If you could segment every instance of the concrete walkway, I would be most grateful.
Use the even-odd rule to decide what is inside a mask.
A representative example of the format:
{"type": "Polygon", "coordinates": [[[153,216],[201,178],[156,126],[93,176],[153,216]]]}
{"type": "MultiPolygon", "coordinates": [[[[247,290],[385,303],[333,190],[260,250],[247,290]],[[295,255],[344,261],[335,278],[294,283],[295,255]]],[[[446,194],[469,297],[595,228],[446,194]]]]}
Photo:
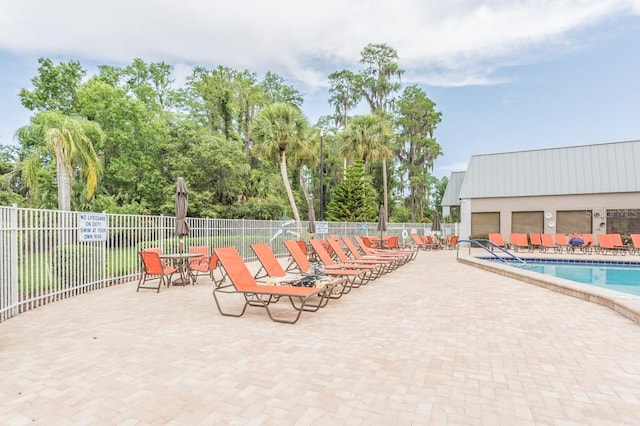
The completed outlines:
{"type": "Polygon", "coordinates": [[[416,260],[395,272],[349,294],[316,313],[305,313],[295,326],[270,322],[263,309],[251,308],[243,318],[221,317],[211,298],[212,283],[202,280],[198,286],[135,293],[135,283],[109,288],[45,306],[0,323],[0,423],[10,425],[44,424],[201,425],[225,424],[368,425],[640,425],[640,326],[610,309],[457,262],[455,251],[421,252],[416,260]]]}

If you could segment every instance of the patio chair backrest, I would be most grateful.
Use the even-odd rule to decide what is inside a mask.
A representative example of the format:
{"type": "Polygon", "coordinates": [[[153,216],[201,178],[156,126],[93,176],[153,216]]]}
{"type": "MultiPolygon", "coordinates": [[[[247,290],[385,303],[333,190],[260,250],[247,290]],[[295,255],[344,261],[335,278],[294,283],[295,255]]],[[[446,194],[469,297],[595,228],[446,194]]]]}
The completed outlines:
{"type": "Polygon", "coordinates": [[[594,235],[590,233],[584,233],[586,234],[582,234],[583,242],[584,240],[585,245],[590,245],[595,246],[596,244],[594,237],[594,235]]]}
{"type": "Polygon", "coordinates": [[[366,237],[361,237],[362,242],[368,247],[373,247],[374,245],[370,238],[365,236],[366,237]]]}
{"type": "Polygon", "coordinates": [[[209,265],[210,257],[210,248],[207,246],[190,246],[189,249],[189,253],[197,254],[201,254],[202,256],[190,260],[189,264],[189,268],[197,270],[201,272],[208,272],[210,268],[210,263],[209,265]]]}
{"type": "Polygon", "coordinates": [[[541,241],[543,246],[548,248],[550,247],[554,247],[555,243],[553,239],[553,235],[547,233],[543,233],[542,235],[541,233],[541,241]]]}
{"type": "Polygon", "coordinates": [[[618,233],[611,233],[613,234],[609,234],[613,245],[617,247],[623,247],[624,245],[622,241],[621,235],[618,233]]]}
{"type": "Polygon", "coordinates": [[[358,249],[348,236],[344,236],[342,239],[346,246],[355,258],[358,259],[362,258],[362,255],[358,249]]]}
{"type": "Polygon", "coordinates": [[[640,234],[630,234],[631,239],[633,247],[636,248],[640,248],[640,234]]]}
{"type": "Polygon", "coordinates": [[[264,243],[257,243],[251,245],[251,247],[258,259],[264,269],[267,276],[276,277],[283,277],[287,274],[272,251],[268,244],[264,243]]]}
{"type": "Polygon", "coordinates": [[[231,246],[232,247],[215,248],[214,251],[232,284],[239,291],[247,291],[256,290],[258,286],[253,276],[235,247],[231,246]]]}
{"type": "Polygon", "coordinates": [[[143,264],[145,273],[149,275],[161,275],[164,273],[165,267],[157,252],[148,250],[139,251],[139,255],[143,264]]]}
{"type": "Polygon", "coordinates": [[[309,271],[311,267],[310,263],[306,256],[302,251],[297,241],[295,240],[285,240],[284,244],[292,258],[294,262],[298,267],[300,273],[309,271]]]}
{"type": "Polygon", "coordinates": [[[212,252],[209,258],[209,270],[212,271],[216,269],[218,265],[218,258],[216,254],[212,252]]]}
{"type": "Polygon", "coordinates": [[[327,239],[327,241],[330,246],[338,257],[339,261],[346,262],[352,260],[349,257],[344,251],[341,244],[341,240],[340,240],[336,238],[331,238],[327,239]]]}
{"type": "Polygon", "coordinates": [[[555,240],[557,245],[566,246],[570,245],[568,243],[567,235],[563,233],[556,233],[555,236],[555,240]]]}
{"type": "Polygon", "coordinates": [[[500,247],[504,247],[505,246],[504,239],[501,233],[489,233],[488,236],[489,241],[496,245],[500,247]]]}
{"type": "Polygon", "coordinates": [[[307,256],[309,253],[309,251],[306,243],[304,242],[306,241],[298,240],[296,241],[304,255],[307,256]]]}
{"type": "Polygon", "coordinates": [[[607,249],[613,249],[614,245],[610,234],[598,234],[598,239],[600,248],[607,249]]]}
{"type": "Polygon", "coordinates": [[[386,247],[391,249],[393,248],[397,248],[398,246],[398,240],[399,240],[397,235],[393,235],[391,236],[390,236],[386,245],[386,247]]]}
{"type": "Polygon", "coordinates": [[[331,266],[336,264],[331,258],[329,254],[325,248],[322,240],[318,239],[311,239],[310,242],[316,254],[322,263],[326,266],[331,266]]]}
{"type": "Polygon", "coordinates": [[[371,246],[366,243],[365,238],[368,240],[368,238],[366,237],[361,237],[357,235],[353,237],[354,239],[365,255],[370,255],[374,253],[370,248],[371,246]]]}
{"type": "Polygon", "coordinates": [[[529,236],[530,241],[532,246],[538,246],[542,245],[542,242],[540,233],[530,233],[529,236]]]}

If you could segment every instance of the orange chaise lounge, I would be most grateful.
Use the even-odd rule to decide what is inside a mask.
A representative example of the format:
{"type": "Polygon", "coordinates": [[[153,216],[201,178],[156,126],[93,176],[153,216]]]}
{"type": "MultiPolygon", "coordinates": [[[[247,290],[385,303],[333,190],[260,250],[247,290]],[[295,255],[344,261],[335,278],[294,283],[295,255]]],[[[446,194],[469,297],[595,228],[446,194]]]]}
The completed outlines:
{"type": "Polygon", "coordinates": [[[270,319],[276,322],[295,324],[300,318],[302,311],[314,312],[325,306],[333,289],[333,285],[324,285],[320,287],[307,287],[260,285],[257,283],[235,247],[214,248],[221,266],[225,271],[230,283],[213,289],[214,300],[221,315],[238,317],[243,316],[249,306],[265,308],[270,319]],[[244,305],[239,312],[229,312],[222,309],[220,298],[222,294],[241,294],[244,298],[244,305]],[[294,309],[294,315],[289,314],[285,316],[280,315],[276,316],[271,307],[283,298],[288,299],[294,309]]]}

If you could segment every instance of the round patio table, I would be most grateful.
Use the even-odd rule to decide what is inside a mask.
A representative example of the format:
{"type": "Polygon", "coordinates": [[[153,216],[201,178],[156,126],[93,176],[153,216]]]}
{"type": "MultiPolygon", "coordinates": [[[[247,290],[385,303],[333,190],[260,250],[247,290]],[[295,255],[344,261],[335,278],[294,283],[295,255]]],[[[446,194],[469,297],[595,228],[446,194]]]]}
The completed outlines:
{"type": "Polygon", "coordinates": [[[160,255],[160,258],[171,262],[172,266],[174,266],[181,277],[172,282],[171,285],[177,285],[184,286],[190,283],[194,285],[196,280],[188,266],[191,259],[204,256],[200,253],[174,253],[172,254],[164,254],[160,255]]]}

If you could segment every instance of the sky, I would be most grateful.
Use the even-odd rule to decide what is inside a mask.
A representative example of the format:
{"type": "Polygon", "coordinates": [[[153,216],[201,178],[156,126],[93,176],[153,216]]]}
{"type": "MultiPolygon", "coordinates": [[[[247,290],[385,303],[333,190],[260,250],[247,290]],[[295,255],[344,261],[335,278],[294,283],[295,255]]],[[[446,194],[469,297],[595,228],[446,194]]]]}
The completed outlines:
{"type": "MultiPolygon", "coordinates": [[[[164,62],[173,66],[174,85],[181,86],[195,65],[212,69],[221,66],[253,72],[262,78],[268,70],[277,73],[306,96],[302,111],[313,125],[321,115],[333,114],[328,101],[328,75],[341,69],[360,71],[360,52],[369,43],[384,43],[398,51],[403,85],[418,84],[435,103],[443,118],[435,133],[444,153],[436,160],[433,173],[440,178],[465,169],[472,155],[640,139],[640,0],[328,0],[312,2],[301,0],[236,0],[232,2],[215,0],[114,0],[106,1],[83,0],[0,0],[0,145],[15,144],[14,131],[28,123],[31,113],[21,105],[18,94],[21,89],[32,89],[31,80],[37,76],[38,58],[47,57],[56,63],[77,59],[91,76],[99,65],[128,66],[136,57],[148,62],[164,62]]],[[[354,113],[368,113],[363,104],[354,113]]]]}

